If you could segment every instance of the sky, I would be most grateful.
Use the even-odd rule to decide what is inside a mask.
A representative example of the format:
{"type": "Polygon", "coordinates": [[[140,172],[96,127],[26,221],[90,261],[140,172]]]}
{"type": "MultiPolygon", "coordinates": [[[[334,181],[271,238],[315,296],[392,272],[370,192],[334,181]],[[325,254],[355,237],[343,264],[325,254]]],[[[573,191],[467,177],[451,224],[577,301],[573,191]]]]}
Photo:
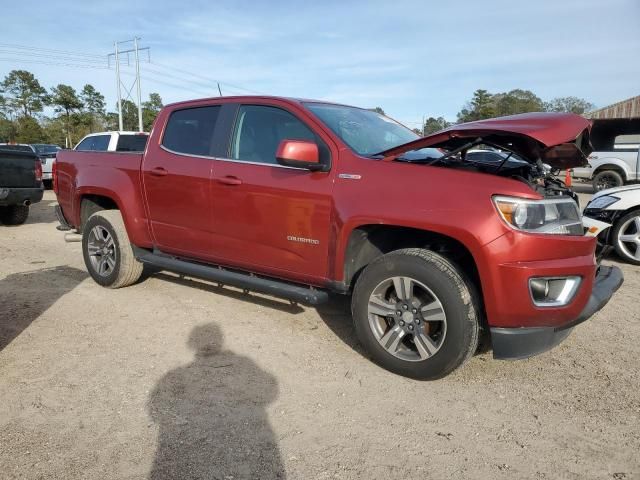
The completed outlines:
{"type": "MultiPolygon", "coordinates": [[[[24,0],[11,3],[11,22],[5,17],[0,35],[0,79],[14,68],[32,71],[46,89],[63,82],[79,89],[89,82],[105,95],[110,110],[115,110],[116,94],[115,71],[107,68],[106,55],[113,50],[113,41],[140,37],[142,46],[150,47],[151,63],[142,62],[142,96],[158,91],[165,103],[218,95],[216,81],[220,81],[223,94],[255,93],[321,99],[367,107],[381,106],[387,114],[415,128],[425,116],[443,116],[451,121],[478,87],[497,93],[517,88],[530,89],[544,100],[571,95],[584,98],[600,107],[640,94],[640,0],[540,0],[528,2],[494,0],[404,1],[332,1],[313,2],[265,1],[177,1],[173,0],[45,1],[24,0]],[[83,53],[77,59],[41,49],[83,53]],[[34,47],[23,51],[7,45],[34,47]]],[[[134,66],[123,66],[123,80],[130,85],[134,66]]]]}

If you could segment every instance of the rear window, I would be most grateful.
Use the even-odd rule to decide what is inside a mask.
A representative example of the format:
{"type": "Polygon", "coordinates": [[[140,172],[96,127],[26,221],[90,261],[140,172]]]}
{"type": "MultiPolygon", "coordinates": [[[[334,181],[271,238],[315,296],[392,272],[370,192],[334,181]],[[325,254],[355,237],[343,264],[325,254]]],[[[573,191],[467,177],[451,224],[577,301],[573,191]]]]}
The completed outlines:
{"type": "Polygon", "coordinates": [[[213,138],[216,124],[221,106],[210,106],[208,107],[200,107],[174,111],[169,118],[162,142],[163,147],[176,153],[206,156],[212,156],[213,138]]]}
{"type": "Polygon", "coordinates": [[[95,135],[97,136],[86,137],[74,150],[85,151],[107,151],[109,144],[111,136],[109,135],[95,135]]]}
{"type": "Polygon", "coordinates": [[[33,153],[33,149],[28,145],[18,145],[6,144],[4,145],[0,145],[0,149],[5,150],[16,151],[33,153]]]}
{"type": "Polygon", "coordinates": [[[118,142],[116,147],[116,151],[143,152],[145,148],[148,139],[148,135],[136,134],[121,134],[119,137],[118,142]]]}
{"type": "Polygon", "coordinates": [[[633,135],[619,135],[615,138],[614,143],[614,151],[625,151],[636,152],[640,147],[640,134],[633,135]]]}
{"type": "Polygon", "coordinates": [[[42,144],[34,144],[31,146],[35,148],[37,153],[41,155],[54,155],[61,149],[60,147],[56,145],[42,144]]]}

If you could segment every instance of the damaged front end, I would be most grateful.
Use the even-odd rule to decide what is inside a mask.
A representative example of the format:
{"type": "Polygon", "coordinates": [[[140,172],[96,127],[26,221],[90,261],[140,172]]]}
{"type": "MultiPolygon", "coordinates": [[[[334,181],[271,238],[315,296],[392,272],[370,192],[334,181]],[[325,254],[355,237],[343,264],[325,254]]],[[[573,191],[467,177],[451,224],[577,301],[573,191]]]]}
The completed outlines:
{"type": "Polygon", "coordinates": [[[592,150],[590,142],[590,121],[577,115],[561,113],[530,113],[461,124],[380,153],[385,161],[401,161],[469,170],[492,174],[524,181],[545,197],[570,196],[577,201],[577,196],[555,176],[561,170],[587,165],[587,158],[592,150]]]}

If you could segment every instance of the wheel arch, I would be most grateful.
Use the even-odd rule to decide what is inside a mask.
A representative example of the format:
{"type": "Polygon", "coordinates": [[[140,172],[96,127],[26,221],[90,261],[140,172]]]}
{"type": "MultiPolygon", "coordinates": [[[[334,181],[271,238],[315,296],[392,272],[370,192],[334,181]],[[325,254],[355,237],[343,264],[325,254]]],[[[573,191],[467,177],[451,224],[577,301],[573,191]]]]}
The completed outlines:
{"type": "Polygon", "coordinates": [[[628,173],[626,169],[623,165],[619,163],[615,163],[611,161],[606,161],[608,162],[602,164],[595,168],[593,172],[592,177],[593,178],[598,174],[604,171],[614,171],[618,173],[622,176],[624,181],[627,181],[628,177],[628,173]]]}
{"type": "Polygon", "coordinates": [[[351,229],[344,253],[343,272],[344,289],[351,290],[358,276],[369,263],[380,256],[399,249],[416,247],[432,250],[446,257],[460,267],[465,275],[476,285],[480,294],[483,295],[478,263],[471,249],[461,240],[440,232],[412,227],[382,224],[364,224],[351,229]]]}
{"type": "Polygon", "coordinates": [[[130,240],[134,245],[147,248],[152,245],[144,212],[144,208],[138,195],[127,195],[126,190],[124,197],[115,191],[108,188],[91,186],[80,188],[76,191],[75,206],[76,217],[74,220],[76,228],[81,232],[87,220],[93,213],[103,210],[120,210],[130,240]]]}

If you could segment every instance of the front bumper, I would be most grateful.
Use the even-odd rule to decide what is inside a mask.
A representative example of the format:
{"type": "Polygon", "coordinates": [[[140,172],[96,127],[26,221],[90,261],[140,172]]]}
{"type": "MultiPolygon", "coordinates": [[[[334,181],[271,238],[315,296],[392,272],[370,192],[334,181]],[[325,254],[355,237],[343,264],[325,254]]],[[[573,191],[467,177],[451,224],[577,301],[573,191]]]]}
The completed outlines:
{"type": "Polygon", "coordinates": [[[0,206],[22,205],[27,200],[33,204],[41,201],[43,196],[43,188],[6,188],[0,187],[0,206]]]}
{"type": "Polygon", "coordinates": [[[588,302],[578,317],[565,324],[553,327],[541,327],[507,328],[496,327],[490,328],[494,359],[520,359],[530,357],[546,351],[554,347],[567,338],[574,326],[585,321],[605,306],[624,281],[622,271],[616,266],[601,266],[598,270],[588,302]]]}

